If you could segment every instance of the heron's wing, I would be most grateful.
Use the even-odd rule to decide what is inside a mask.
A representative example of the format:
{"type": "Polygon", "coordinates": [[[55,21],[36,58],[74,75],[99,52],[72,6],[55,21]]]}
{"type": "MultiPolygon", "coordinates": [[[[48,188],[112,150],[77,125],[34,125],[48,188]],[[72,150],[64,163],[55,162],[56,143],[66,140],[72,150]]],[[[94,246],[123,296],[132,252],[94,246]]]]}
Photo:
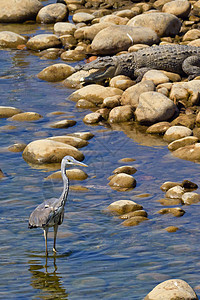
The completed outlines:
{"type": "Polygon", "coordinates": [[[40,227],[45,227],[47,224],[48,226],[49,221],[51,218],[61,205],[60,199],[52,198],[45,201],[36,207],[34,211],[31,214],[29,218],[29,228],[40,227]]]}

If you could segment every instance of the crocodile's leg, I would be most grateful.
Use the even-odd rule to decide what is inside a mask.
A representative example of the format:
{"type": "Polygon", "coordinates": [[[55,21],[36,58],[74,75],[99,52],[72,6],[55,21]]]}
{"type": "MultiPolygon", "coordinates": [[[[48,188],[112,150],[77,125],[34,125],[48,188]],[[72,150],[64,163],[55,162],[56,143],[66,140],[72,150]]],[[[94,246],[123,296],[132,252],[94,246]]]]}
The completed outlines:
{"type": "Polygon", "coordinates": [[[194,78],[195,77],[200,75],[200,57],[196,56],[190,56],[184,60],[182,66],[183,71],[189,76],[188,79],[190,80],[194,78]]]}
{"type": "Polygon", "coordinates": [[[134,76],[136,77],[136,81],[137,83],[141,81],[144,75],[147,71],[152,70],[153,69],[146,67],[142,67],[144,68],[136,69],[134,72],[134,76]]]}

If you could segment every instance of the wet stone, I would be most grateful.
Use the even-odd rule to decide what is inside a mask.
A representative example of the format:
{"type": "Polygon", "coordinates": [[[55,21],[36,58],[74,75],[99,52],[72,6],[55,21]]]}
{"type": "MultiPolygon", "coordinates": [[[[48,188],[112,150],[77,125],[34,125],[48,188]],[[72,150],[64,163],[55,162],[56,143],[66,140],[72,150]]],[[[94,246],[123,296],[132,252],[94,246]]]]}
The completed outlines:
{"type": "Polygon", "coordinates": [[[61,42],[57,36],[53,34],[39,34],[29,39],[26,45],[27,45],[27,48],[33,50],[43,50],[49,48],[61,46],[61,42]]]}
{"type": "Polygon", "coordinates": [[[123,166],[116,168],[113,172],[114,174],[125,173],[131,175],[135,173],[136,173],[137,169],[136,169],[132,166],[123,166]]]}
{"type": "Polygon", "coordinates": [[[4,106],[0,106],[0,118],[6,118],[13,117],[11,116],[18,114],[23,112],[19,109],[14,107],[4,106]]]}
{"type": "Polygon", "coordinates": [[[89,140],[94,137],[94,134],[90,132],[77,132],[69,134],[69,136],[72,136],[80,138],[85,140],[89,140]]]}
{"type": "Polygon", "coordinates": [[[135,188],[136,186],[136,182],[135,178],[130,175],[123,173],[119,173],[121,174],[117,174],[110,180],[109,185],[111,187],[114,189],[121,191],[125,191],[129,189],[135,188]]]}
{"type": "Polygon", "coordinates": [[[184,204],[189,205],[197,203],[200,201],[200,194],[199,194],[192,192],[187,192],[182,195],[182,200],[184,204]]]}
{"type": "Polygon", "coordinates": [[[164,229],[168,232],[176,232],[179,228],[175,226],[169,226],[164,229]]]}
{"type": "Polygon", "coordinates": [[[73,73],[74,73],[74,68],[66,64],[58,63],[60,64],[55,64],[47,67],[44,69],[37,75],[39,79],[45,80],[50,82],[54,82],[61,81],[68,77],[69,76],[73,73]]]}
{"type": "Polygon", "coordinates": [[[111,108],[111,109],[120,105],[120,100],[121,96],[119,95],[115,95],[117,96],[108,97],[103,100],[102,107],[111,108]]]}
{"type": "Polygon", "coordinates": [[[134,117],[133,112],[131,105],[126,105],[122,106],[115,107],[110,111],[109,118],[109,122],[114,123],[127,122],[131,120],[134,117]]]}
{"type": "Polygon", "coordinates": [[[184,188],[178,185],[179,186],[175,186],[167,190],[166,194],[165,195],[166,198],[172,198],[172,199],[176,198],[181,199],[183,194],[184,194],[185,190],[184,192],[184,188]]]}
{"type": "Polygon", "coordinates": [[[195,183],[188,180],[183,180],[182,185],[183,188],[185,189],[194,190],[198,188],[198,185],[195,183]]]}
{"type": "Polygon", "coordinates": [[[9,31],[1,31],[0,34],[0,48],[16,48],[20,45],[26,44],[27,40],[26,38],[16,33],[9,31]]]}
{"type": "Polygon", "coordinates": [[[178,186],[180,186],[183,184],[175,182],[168,181],[166,182],[165,182],[162,184],[160,188],[161,190],[166,192],[167,191],[173,187],[180,185],[178,186]]]}
{"type": "Polygon", "coordinates": [[[66,128],[74,126],[76,123],[76,121],[74,120],[60,120],[62,121],[58,121],[51,124],[50,125],[51,128],[66,128]]]}
{"type": "Polygon", "coordinates": [[[89,124],[93,124],[98,123],[101,119],[101,114],[97,112],[93,112],[95,113],[90,113],[86,115],[83,119],[84,123],[89,124]]]}
{"type": "Polygon", "coordinates": [[[88,109],[95,108],[96,106],[95,104],[90,101],[83,99],[79,99],[76,104],[76,107],[79,108],[84,109],[88,109]]]}
{"type": "MultiPolygon", "coordinates": [[[[66,174],[70,181],[71,180],[79,180],[81,181],[87,179],[88,177],[87,173],[86,173],[82,170],[74,168],[75,169],[72,169],[66,170],[66,174]]],[[[45,179],[47,180],[62,180],[62,178],[61,171],[58,171],[50,175],[45,179]]]]}
{"type": "Polygon", "coordinates": [[[182,209],[178,207],[172,207],[174,208],[169,207],[171,208],[164,208],[158,211],[157,213],[162,214],[167,214],[171,213],[172,214],[176,217],[180,217],[184,215],[185,213],[186,212],[182,209]]]}
{"type": "Polygon", "coordinates": [[[16,114],[9,118],[9,120],[14,121],[22,121],[20,122],[29,121],[36,121],[42,118],[43,117],[39,114],[34,112],[26,112],[22,113],[16,114]]]}
{"type": "Polygon", "coordinates": [[[157,123],[152,125],[147,128],[146,132],[152,134],[156,134],[163,135],[171,125],[170,124],[169,122],[159,122],[157,123]]]}
{"type": "Polygon", "coordinates": [[[141,222],[149,220],[148,219],[148,218],[141,216],[134,216],[136,217],[132,217],[128,219],[121,223],[121,225],[126,226],[136,226],[140,224],[141,222]]]}
{"type": "Polygon", "coordinates": [[[48,138],[50,140],[52,140],[68,144],[77,148],[79,148],[84,147],[88,145],[88,142],[87,141],[80,138],[71,136],[64,135],[62,136],[56,136],[48,138]]]}
{"type": "Polygon", "coordinates": [[[163,199],[158,200],[159,203],[164,206],[175,206],[181,204],[182,204],[182,200],[180,199],[167,199],[163,198],[163,199]]]}
{"type": "Polygon", "coordinates": [[[135,211],[134,211],[124,214],[119,217],[121,219],[129,219],[136,216],[147,217],[148,215],[146,211],[142,210],[137,210],[135,211]]]}
{"type": "Polygon", "coordinates": [[[172,151],[178,150],[177,149],[188,145],[192,145],[198,142],[198,138],[193,136],[188,136],[190,137],[186,137],[179,139],[178,139],[172,142],[168,145],[168,149],[172,151]]]}
{"type": "Polygon", "coordinates": [[[25,148],[27,145],[23,143],[16,143],[8,147],[8,150],[11,152],[22,152],[25,148]]]}
{"type": "Polygon", "coordinates": [[[110,204],[107,208],[109,211],[120,215],[135,211],[144,209],[143,208],[143,207],[135,202],[130,200],[119,200],[110,204]]]}
{"type": "Polygon", "coordinates": [[[164,140],[168,142],[172,142],[178,139],[188,136],[192,135],[192,130],[184,126],[171,126],[165,133],[163,139],[164,137],[164,140]]]}

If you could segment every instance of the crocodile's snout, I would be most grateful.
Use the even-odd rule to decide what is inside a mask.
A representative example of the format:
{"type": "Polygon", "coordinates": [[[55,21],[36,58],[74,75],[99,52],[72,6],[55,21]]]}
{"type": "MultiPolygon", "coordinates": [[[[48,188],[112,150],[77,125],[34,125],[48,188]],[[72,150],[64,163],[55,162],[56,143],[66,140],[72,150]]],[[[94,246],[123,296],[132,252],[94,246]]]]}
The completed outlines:
{"type": "Polygon", "coordinates": [[[82,78],[81,77],[80,82],[82,82],[84,86],[85,85],[95,83],[99,83],[104,82],[104,81],[113,77],[115,73],[116,69],[116,67],[115,66],[111,66],[109,67],[105,67],[100,69],[95,72],[84,78],[82,78]]]}

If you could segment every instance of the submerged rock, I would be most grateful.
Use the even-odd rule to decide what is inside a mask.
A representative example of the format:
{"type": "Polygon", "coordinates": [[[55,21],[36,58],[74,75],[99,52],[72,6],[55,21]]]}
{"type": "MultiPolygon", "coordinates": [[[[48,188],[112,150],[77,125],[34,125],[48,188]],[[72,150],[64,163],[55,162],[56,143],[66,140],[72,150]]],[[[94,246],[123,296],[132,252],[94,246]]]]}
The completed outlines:
{"type": "Polygon", "coordinates": [[[184,215],[185,213],[186,212],[182,209],[178,207],[174,207],[172,208],[164,208],[158,211],[157,213],[162,214],[166,214],[170,213],[174,215],[176,217],[180,217],[184,215]]]}
{"type": "Polygon", "coordinates": [[[128,219],[121,223],[121,225],[126,226],[134,226],[138,225],[142,222],[147,220],[149,219],[143,216],[135,216],[133,217],[132,217],[128,219]]]}
{"type": "Polygon", "coordinates": [[[14,107],[4,106],[0,106],[0,118],[8,118],[20,113],[21,113],[23,112],[19,109],[14,107]]]}
{"type": "Polygon", "coordinates": [[[189,205],[196,203],[198,203],[200,200],[200,194],[199,194],[192,192],[187,192],[182,195],[182,200],[184,204],[189,205]]]}
{"type": "Polygon", "coordinates": [[[14,121],[20,121],[22,122],[27,121],[31,122],[29,121],[36,121],[42,118],[43,117],[39,114],[34,112],[26,112],[22,113],[16,114],[9,118],[9,120],[14,121]]]}
{"type": "Polygon", "coordinates": [[[79,148],[84,147],[88,145],[88,142],[85,140],[78,137],[66,135],[62,135],[64,136],[54,136],[47,139],[52,140],[68,144],[74,147],[79,148]]]}
{"type": "Polygon", "coordinates": [[[136,173],[137,169],[136,169],[132,166],[123,166],[116,168],[113,172],[114,174],[125,173],[131,175],[135,173],[136,173]]]}

